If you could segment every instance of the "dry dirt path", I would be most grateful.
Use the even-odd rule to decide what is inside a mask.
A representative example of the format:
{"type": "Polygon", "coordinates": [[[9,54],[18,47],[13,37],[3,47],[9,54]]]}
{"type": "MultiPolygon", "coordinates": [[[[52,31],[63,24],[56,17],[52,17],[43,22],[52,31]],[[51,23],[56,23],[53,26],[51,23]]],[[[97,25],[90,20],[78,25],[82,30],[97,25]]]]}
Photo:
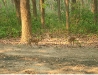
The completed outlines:
{"type": "Polygon", "coordinates": [[[69,47],[61,46],[32,46],[34,47],[19,45],[4,44],[0,44],[0,74],[6,74],[4,73],[11,74],[40,74],[44,73],[45,74],[67,74],[71,73],[76,74],[97,74],[98,72],[98,48],[90,47],[76,47],[78,48],[73,47],[67,48],[69,47]]]}

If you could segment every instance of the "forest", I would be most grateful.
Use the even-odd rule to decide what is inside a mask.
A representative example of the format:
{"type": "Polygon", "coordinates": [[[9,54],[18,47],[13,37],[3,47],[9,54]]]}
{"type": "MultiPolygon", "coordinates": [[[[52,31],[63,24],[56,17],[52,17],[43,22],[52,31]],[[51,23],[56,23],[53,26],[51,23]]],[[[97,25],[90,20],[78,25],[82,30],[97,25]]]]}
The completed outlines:
{"type": "Polygon", "coordinates": [[[0,33],[0,38],[13,38],[20,37],[22,41],[22,39],[24,39],[23,41],[27,42],[33,37],[31,36],[36,36],[39,38],[40,36],[44,36],[45,34],[52,35],[49,37],[59,37],[60,35],[60,38],[65,37],[71,36],[74,35],[79,37],[80,36],[84,35],[89,36],[94,35],[98,33],[98,25],[97,27],[98,21],[97,22],[98,18],[97,12],[98,14],[98,9],[97,0],[67,0],[69,1],[65,0],[50,0],[52,1],[46,0],[40,0],[42,1],[36,0],[38,1],[34,0],[27,1],[26,5],[22,5],[20,2],[20,0],[1,0],[0,3],[0,14],[1,12],[0,19],[0,33]],[[27,26],[26,24],[27,22],[27,26]],[[28,12],[25,12],[26,11],[28,12]]]}
{"type": "Polygon", "coordinates": [[[98,72],[98,43],[98,0],[0,0],[0,63],[1,61],[0,68],[0,73],[3,74],[7,74],[5,73],[12,74],[12,73],[19,74],[72,74],[70,73],[77,74],[97,74],[98,72]]]}

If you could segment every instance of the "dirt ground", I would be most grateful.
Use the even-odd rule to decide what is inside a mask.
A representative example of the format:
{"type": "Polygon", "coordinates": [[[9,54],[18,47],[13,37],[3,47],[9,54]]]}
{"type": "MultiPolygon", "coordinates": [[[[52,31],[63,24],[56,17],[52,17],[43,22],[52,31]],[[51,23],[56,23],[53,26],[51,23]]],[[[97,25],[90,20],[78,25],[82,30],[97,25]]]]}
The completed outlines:
{"type": "Polygon", "coordinates": [[[5,41],[10,42],[10,40],[3,40],[3,44],[1,40],[0,43],[0,74],[98,74],[98,53],[97,42],[95,42],[95,44],[90,43],[88,46],[87,41],[85,45],[82,41],[81,44],[82,44],[81,47],[76,45],[75,46],[71,46],[65,43],[64,40],[62,41],[59,40],[60,44],[59,45],[57,40],[56,43],[52,43],[51,41],[47,43],[39,42],[39,45],[37,46],[33,44],[31,45],[33,46],[23,45],[16,44],[10,43],[4,43],[5,41]]]}

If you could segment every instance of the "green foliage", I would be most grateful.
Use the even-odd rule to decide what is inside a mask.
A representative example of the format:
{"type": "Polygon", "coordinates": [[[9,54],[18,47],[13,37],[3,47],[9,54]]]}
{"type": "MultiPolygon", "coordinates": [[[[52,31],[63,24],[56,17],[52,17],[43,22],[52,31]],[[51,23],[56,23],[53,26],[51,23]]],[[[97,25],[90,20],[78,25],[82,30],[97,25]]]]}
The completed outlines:
{"type": "Polygon", "coordinates": [[[76,16],[79,15],[79,17],[74,17],[76,18],[72,17],[69,19],[71,19],[70,22],[71,22],[70,29],[71,32],[76,34],[77,33],[83,34],[96,33],[98,32],[98,25],[94,25],[93,16],[94,16],[92,12],[90,10],[82,9],[80,14],[77,14],[78,11],[77,10],[75,14],[76,16]],[[78,20],[78,21],[77,22],[77,20],[78,20]]]}
{"type": "MultiPolygon", "coordinates": [[[[61,11],[61,20],[58,19],[57,10],[57,5],[55,1],[54,3],[53,7],[54,6],[53,10],[50,11],[51,7],[50,9],[49,7],[51,3],[50,0],[48,3],[50,2],[50,4],[44,5],[42,6],[44,7],[46,11],[45,18],[45,29],[42,29],[41,26],[40,18],[40,14],[37,15],[39,15],[37,19],[32,16],[32,30],[33,32],[31,33],[39,35],[44,33],[46,29],[47,30],[48,30],[52,33],[54,33],[58,31],[61,32],[66,31],[65,28],[66,30],[65,26],[66,28],[65,24],[66,24],[65,12],[64,8],[65,9],[64,5],[60,5],[62,6],[61,9],[62,13],[61,11]]],[[[79,4],[76,5],[77,9],[75,9],[75,11],[70,13],[70,29],[69,29],[72,34],[90,34],[94,33],[92,34],[97,34],[98,32],[98,25],[95,25],[93,20],[93,16],[94,16],[90,10],[88,10],[88,8],[81,9],[81,12],[80,9],[79,4]]],[[[10,6],[6,7],[7,6],[2,6],[2,8],[0,10],[0,38],[11,37],[20,37],[21,33],[21,26],[17,19],[16,15],[15,10],[11,4],[10,6]]],[[[63,34],[62,32],[61,34],[63,34]]]]}
{"type": "Polygon", "coordinates": [[[65,28],[65,24],[62,22],[64,22],[63,19],[61,21],[59,20],[57,15],[53,14],[46,14],[47,18],[46,16],[46,28],[49,29],[53,30],[57,29],[61,28],[59,29],[65,28]]]}
{"type": "Polygon", "coordinates": [[[16,17],[16,15],[15,11],[11,8],[10,7],[8,8],[4,6],[3,6],[0,12],[1,13],[0,16],[0,38],[8,37],[6,38],[11,37],[19,37],[20,35],[20,31],[21,27],[20,29],[21,26],[20,26],[16,17]]]}
{"type": "Polygon", "coordinates": [[[35,34],[40,34],[41,28],[40,18],[35,19],[37,18],[32,18],[32,33],[35,34]]]}

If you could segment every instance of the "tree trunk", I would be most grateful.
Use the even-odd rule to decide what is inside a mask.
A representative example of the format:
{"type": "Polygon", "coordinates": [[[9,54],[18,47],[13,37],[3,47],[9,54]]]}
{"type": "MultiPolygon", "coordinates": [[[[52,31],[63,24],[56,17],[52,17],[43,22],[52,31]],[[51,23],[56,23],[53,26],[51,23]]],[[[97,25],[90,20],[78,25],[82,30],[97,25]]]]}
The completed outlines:
{"type": "Polygon", "coordinates": [[[60,5],[60,0],[57,0],[58,8],[58,16],[59,20],[61,20],[61,16],[60,5]]]}
{"type": "Polygon", "coordinates": [[[37,17],[37,9],[36,4],[36,0],[32,0],[33,8],[33,14],[36,19],[37,17]]]}
{"type": "Polygon", "coordinates": [[[30,9],[29,0],[20,0],[20,4],[21,16],[22,29],[21,42],[23,44],[27,44],[32,42],[30,41],[32,38],[32,31],[31,22],[31,18],[30,9]]]}
{"type": "Polygon", "coordinates": [[[14,5],[14,0],[11,0],[12,5],[14,5]]]}
{"type": "Polygon", "coordinates": [[[82,0],[82,8],[84,8],[84,0],[82,0]]]}
{"type": "MultiPolygon", "coordinates": [[[[71,7],[71,18],[72,20],[74,25],[77,25],[80,19],[80,12],[81,14],[80,9],[81,11],[80,7],[82,7],[76,3],[77,1],[76,0],[72,0],[71,7]],[[79,11],[79,12],[78,13],[78,11],[79,11]]],[[[78,0],[79,3],[81,3],[81,0],[78,0]]]]}
{"type": "Polygon", "coordinates": [[[69,0],[65,0],[66,12],[66,28],[69,34],[69,0]]]}
{"type": "Polygon", "coordinates": [[[21,23],[21,19],[20,8],[20,0],[14,0],[15,5],[16,9],[16,13],[19,23],[21,23]]]}
{"type": "Polygon", "coordinates": [[[82,5],[84,5],[84,0],[80,1],[82,2],[82,5]]]}
{"type": "Polygon", "coordinates": [[[94,21],[95,25],[97,25],[98,17],[97,13],[98,15],[97,7],[97,0],[93,0],[92,9],[92,11],[94,15],[94,21]]]}
{"type": "Polygon", "coordinates": [[[41,20],[42,28],[45,28],[45,9],[44,4],[44,0],[40,0],[40,4],[41,16],[41,20]]]}
{"type": "Polygon", "coordinates": [[[76,18],[76,0],[72,0],[71,5],[71,12],[73,16],[72,16],[75,20],[76,18]]]}
{"type": "Polygon", "coordinates": [[[71,6],[72,4],[71,9],[73,11],[75,11],[76,4],[76,0],[72,0],[72,2],[71,6]]]}
{"type": "Polygon", "coordinates": [[[2,1],[5,7],[6,3],[6,0],[2,0],[2,1]]]}

